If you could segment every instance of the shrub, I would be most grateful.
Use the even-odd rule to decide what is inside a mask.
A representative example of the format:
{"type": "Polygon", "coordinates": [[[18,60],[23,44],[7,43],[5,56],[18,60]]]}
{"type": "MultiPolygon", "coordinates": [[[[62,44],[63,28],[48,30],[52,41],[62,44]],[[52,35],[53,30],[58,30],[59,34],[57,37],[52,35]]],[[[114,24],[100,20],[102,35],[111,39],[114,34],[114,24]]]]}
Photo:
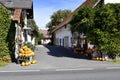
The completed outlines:
{"type": "Polygon", "coordinates": [[[33,52],[35,49],[35,45],[33,45],[33,44],[29,42],[25,42],[24,45],[25,46],[26,46],[32,50],[33,52]]]}
{"type": "Polygon", "coordinates": [[[3,55],[2,61],[9,63],[11,62],[11,57],[8,55],[4,56],[3,55]]]}
{"type": "Polygon", "coordinates": [[[3,57],[9,55],[9,53],[8,42],[6,41],[8,41],[7,38],[10,26],[11,22],[10,15],[10,11],[6,9],[6,8],[1,5],[0,6],[0,57],[3,57]]]}

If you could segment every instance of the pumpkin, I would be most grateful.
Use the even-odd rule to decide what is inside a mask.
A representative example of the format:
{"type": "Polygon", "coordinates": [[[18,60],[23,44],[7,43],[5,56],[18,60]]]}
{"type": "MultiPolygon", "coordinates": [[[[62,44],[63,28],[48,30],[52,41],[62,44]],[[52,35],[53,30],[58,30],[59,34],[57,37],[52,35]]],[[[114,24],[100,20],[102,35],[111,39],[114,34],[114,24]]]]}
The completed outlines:
{"type": "Polygon", "coordinates": [[[21,66],[25,66],[25,62],[23,62],[22,61],[21,66]]]}

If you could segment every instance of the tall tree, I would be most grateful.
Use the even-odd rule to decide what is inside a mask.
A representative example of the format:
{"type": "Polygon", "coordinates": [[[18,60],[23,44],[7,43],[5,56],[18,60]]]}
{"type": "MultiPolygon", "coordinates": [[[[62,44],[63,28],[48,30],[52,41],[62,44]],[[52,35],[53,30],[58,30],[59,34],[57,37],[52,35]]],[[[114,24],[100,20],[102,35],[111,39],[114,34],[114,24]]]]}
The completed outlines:
{"type": "Polygon", "coordinates": [[[96,8],[91,10],[90,8],[84,7],[79,10],[73,17],[73,18],[70,23],[71,23],[72,27],[71,26],[71,31],[75,32],[76,31],[80,33],[82,32],[86,33],[87,38],[92,41],[92,43],[96,44],[102,52],[107,52],[113,57],[119,54],[120,50],[120,23],[119,25],[120,21],[120,4],[108,4],[106,5],[102,6],[104,7],[96,8]]]}
{"type": "Polygon", "coordinates": [[[72,25],[71,28],[72,33],[73,32],[77,31],[79,33],[85,33],[86,34],[89,30],[92,26],[93,28],[93,26],[94,12],[92,8],[90,7],[84,6],[78,10],[73,16],[72,21],[71,19],[70,24],[72,25]]]}
{"type": "Polygon", "coordinates": [[[109,4],[111,5],[110,8],[115,12],[113,12],[115,17],[117,21],[117,25],[116,25],[120,30],[120,16],[119,18],[120,14],[120,4],[109,4]]]}
{"type": "Polygon", "coordinates": [[[59,10],[55,12],[51,15],[50,20],[51,18],[50,23],[49,21],[47,25],[46,23],[46,26],[50,32],[54,29],[53,28],[63,21],[68,15],[69,14],[72,12],[69,10],[59,10]]]}
{"type": "Polygon", "coordinates": [[[107,52],[111,54],[108,55],[112,55],[113,58],[114,56],[118,55],[118,52],[120,52],[120,46],[119,48],[120,44],[120,38],[119,33],[120,35],[120,30],[119,30],[120,28],[117,26],[119,26],[118,23],[118,18],[117,20],[118,16],[120,19],[120,15],[115,16],[115,14],[119,14],[116,12],[115,12],[117,8],[114,7],[118,5],[114,4],[114,5],[113,4],[109,4],[105,5],[97,10],[96,9],[95,16],[94,23],[95,21],[94,29],[92,30],[90,36],[91,34],[91,40],[93,40],[95,44],[98,44],[99,45],[99,49],[103,52],[107,52]],[[95,36],[92,36],[93,35],[95,36]]]}
{"type": "Polygon", "coordinates": [[[29,27],[32,29],[32,33],[34,36],[38,36],[39,33],[37,24],[36,23],[34,20],[35,19],[29,19],[27,20],[28,26],[29,27]]]}

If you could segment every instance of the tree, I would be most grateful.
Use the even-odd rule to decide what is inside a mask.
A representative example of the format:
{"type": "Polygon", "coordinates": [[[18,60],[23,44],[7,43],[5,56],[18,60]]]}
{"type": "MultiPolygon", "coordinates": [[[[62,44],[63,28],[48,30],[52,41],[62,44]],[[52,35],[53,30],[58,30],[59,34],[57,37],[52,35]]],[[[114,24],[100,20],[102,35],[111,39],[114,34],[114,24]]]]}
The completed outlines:
{"type": "Polygon", "coordinates": [[[28,26],[32,29],[32,33],[35,37],[36,36],[35,42],[36,44],[40,44],[41,43],[41,39],[43,39],[43,34],[39,33],[39,31],[38,27],[33,19],[28,19],[28,26]]]}
{"type": "Polygon", "coordinates": [[[92,8],[90,7],[84,6],[80,8],[73,16],[72,20],[70,22],[71,26],[72,24],[71,28],[71,32],[76,32],[77,31],[79,33],[85,33],[86,34],[89,30],[92,26],[93,28],[93,26],[94,12],[92,8]]]}
{"type": "Polygon", "coordinates": [[[37,39],[36,37],[36,42],[37,44],[41,44],[41,41],[44,37],[42,33],[39,33],[37,39]]]}
{"type": "Polygon", "coordinates": [[[39,31],[38,27],[33,19],[28,19],[27,22],[28,23],[28,27],[29,27],[32,29],[32,33],[34,36],[38,36],[39,34],[38,29],[39,31]]]}
{"type": "Polygon", "coordinates": [[[51,20],[50,22],[46,24],[47,29],[48,27],[49,34],[51,34],[51,32],[55,27],[54,25],[53,27],[51,20]]]}
{"type": "Polygon", "coordinates": [[[54,28],[56,26],[64,20],[68,15],[69,14],[72,12],[69,10],[59,10],[55,12],[51,15],[50,19],[51,19],[50,23],[49,21],[47,25],[46,23],[46,26],[48,29],[50,33],[54,28]]]}
{"type": "MultiPolygon", "coordinates": [[[[95,14],[95,18],[94,20],[95,24],[93,30],[91,30],[91,34],[88,35],[91,35],[91,41],[92,39],[94,43],[98,45],[100,50],[103,52],[108,52],[110,56],[111,54],[113,58],[114,57],[120,52],[120,46],[119,48],[120,44],[120,35],[119,37],[120,31],[118,26],[118,19],[116,18],[120,17],[120,16],[115,16],[115,14],[119,14],[115,12],[117,8],[114,7],[113,9],[112,6],[113,8],[113,4],[108,4],[106,5],[105,5],[97,10],[96,10],[95,14]]],[[[114,6],[117,6],[115,3],[114,6]]]]}
{"type": "Polygon", "coordinates": [[[109,4],[111,5],[110,8],[115,12],[113,12],[115,17],[117,21],[117,25],[115,25],[119,28],[117,29],[120,29],[120,16],[119,18],[120,14],[120,4],[109,4]]]}
{"type": "Polygon", "coordinates": [[[99,8],[100,7],[96,8],[90,8],[92,9],[85,7],[81,8],[78,12],[74,14],[72,19],[70,23],[72,25],[71,30],[73,32],[77,31],[77,32],[81,33],[84,32],[89,40],[92,41],[93,44],[98,45],[100,51],[103,52],[108,52],[110,56],[111,54],[113,58],[117,55],[119,55],[120,49],[120,23],[119,25],[120,21],[120,4],[108,4],[106,5],[105,5],[99,8]]]}

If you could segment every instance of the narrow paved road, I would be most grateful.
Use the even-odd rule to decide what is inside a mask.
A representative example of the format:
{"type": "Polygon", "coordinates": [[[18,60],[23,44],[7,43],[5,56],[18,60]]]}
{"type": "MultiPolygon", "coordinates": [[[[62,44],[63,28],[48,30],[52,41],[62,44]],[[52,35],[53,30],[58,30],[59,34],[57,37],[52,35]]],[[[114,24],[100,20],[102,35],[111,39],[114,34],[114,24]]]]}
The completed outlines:
{"type": "Polygon", "coordinates": [[[120,75],[120,65],[118,64],[114,64],[102,61],[95,61],[87,59],[85,59],[79,55],[73,54],[71,49],[66,49],[62,47],[55,46],[43,45],[38,45],[36,51],[35,50],[36,55],[35,58],[37,59],[38,63],[30,66],[23,67],[18,64],[12,63],[5,67],[1,68],[0,69],[0,79],[3,80],[119,80],[120,78],[119,73],[120,75]]]}
{"type": "Polygon", "coordinates": [[[116,66],[120,66],[120,65],[108,63],[103,61],[95,61],[87,59],[85,59],[79,55],[73,53],[71,49],[66,49],[62,47],[54,46],[44,45],[41,45],[37,46],[38,50],[36,50],[37,55],[36,57],[39,62],[38,64],[40,64],[39,67],[41,67],[43,69],[57,69],[61,68],[59,69],[75,68],[102,68],[116,66]]]}
{"type": "Polygon", "coordinates": [[[120,75],[120,71],[119,69],[115,69],[107,70],[109,69],[106,69],[102,70],[75,70],[59,71],[47,71],[49,70],[45,71],[47,70],[43,71],[36,71],[20,72],[0,72],[0,79],[3,80],[119,80],[120,78],[119,73],[120,75]]]}
{"type": "Polygon", "coordinates": [[[90,69],[88,68],[92,69],[90,68],[97,69],[103,69],[111,67],[120,67],[120,65],[118,64],[114,64],[102,61],[95,61],[87,59],[82,59],[84,58],[80,56],[73,53],[72,54],[72,50],[71,49],[67,49],[62,47],[55,46],[45,45],[38,45],[36,51],[35,50],[36,55],[35,57],[37,60],[38,61],[37,64],[32,65],[23,67],[18,64],[12,63],[5,67],[4,68],[0,68],[0,71],[4,71],[9,70],[7,71],[22,70],[34,70],[49,69],[78,69],[82,68],[82,69],[86,68],[90,69]]]}

